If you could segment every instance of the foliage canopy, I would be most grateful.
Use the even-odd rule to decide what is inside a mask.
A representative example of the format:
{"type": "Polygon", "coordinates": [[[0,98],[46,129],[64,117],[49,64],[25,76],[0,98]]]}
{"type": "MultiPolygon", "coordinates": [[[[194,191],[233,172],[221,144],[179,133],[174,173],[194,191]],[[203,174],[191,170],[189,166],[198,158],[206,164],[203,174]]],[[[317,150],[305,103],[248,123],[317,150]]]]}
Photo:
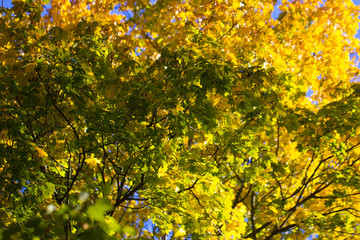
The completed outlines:
{"type": "Polygon", "coordinates": [[[160,0],[156,1],[92,0],[13,0],[13,8],[0,8],[0,218],[2,223],[0,234],[5,239],[114,239],[129,238],[146,239],[168,235],[176,239],[305,239],[313,233],[324,239],[360,239],[360,93],[356,58],[360,41],[354,37],[358,27],[359,8],[350,1],[284,0],[280,7],[281,13],[276,20],[272,16],[275,2],[271,0],[160,0]],[[154,225],[151,229],[145,227],[150,220],[154,225]],[[305,96],[310,88],[313,93],[311,97],[305,96]]]}

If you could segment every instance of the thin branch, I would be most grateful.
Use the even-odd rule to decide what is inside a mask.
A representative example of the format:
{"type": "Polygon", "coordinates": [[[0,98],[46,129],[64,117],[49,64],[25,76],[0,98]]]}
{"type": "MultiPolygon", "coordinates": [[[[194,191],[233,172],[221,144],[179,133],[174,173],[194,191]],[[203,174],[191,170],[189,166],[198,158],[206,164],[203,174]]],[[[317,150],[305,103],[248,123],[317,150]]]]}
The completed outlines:
{"type": "Polygon", "coordinates": [[[282,228],[275,228],[270,235],[265,238],[265,240],[269,240],[273,238],[271,237],[275,237],[274,236],[283,232],[285,232],[296,226],[296,224],[291,224],[287,226],[282,228]]]}
{"type": "Polygon", "coordinates": [[[61,202],[67,197],[72,188],[74,184],[77,179],[77,178],[81,171],[85,162],[86,157],[85,156],[85,147],[82,148],[83,152],[79,154],[79,162],[81,158],[82,159],[80,163],[80,165],[76,170],[76,172],[73,178],[72,177],[72,181],[71,183],[67,189],[66,193],[63,196],[60,200],[61,200],[61,202]]]}
{"type": "Polygon", "coordinates": [[[121,205],[120,204],[126,200],[128,200],[129,197],[133,195],[144,186],[145,182],[145,175],[143,174],[141,174],[141,179],[137,186],[134,188],[125,193],[123,197],[119,199],[116,200],[118,201],[114,204],[113,208],[114,209],[109,212],[108,211],[108,215],[112,215],[114,214],[117,207],[121,205]]]}
{"type": "Polygon", "coordinates": [[[214,17],[214,15],[212,15],[207,21],[205,25],[199,29],[200,32],[204,30],[205,28],[210,22],[214,17]]]}
{"type": "Polygon", "coordinates": [[[250,218],[251,220],[251,224],[252,232],[255,234],[251,237],[255,240],[257,239],[256,235],[255,216],[255,209],[256,201],[254,191],[251,192],[250,207],[251,214],[250,218]]]}
{"type": "Polygon", "coordinates": [[[278,154],[280,146],[280,128],[279,121],[277,118],[277,144],[276,153],[276,157],[278,157],[278,154]]]}
{"type": "Polygon", "coordinates": [[[176,193],[182,193],[182,192],[190,190],[194,188],[199,179],[196,179],[194,183],[189,187],[184,189],[185,190],[180,190],[176,193]]]}
{"type": "MultiPolygon", "coordinates": [[[[69,120],[61,110],[56,104],[55,101],[50,93],[50,90],[48,86],[45,89],[47,94],[50,98],[52,102],[52,104],[59,113],[65,120],[71,128],[75,136],[78,140],[80,139],[78,134],[75,128],[69,120]]],[[[36,70],[36,72],[41,82],[43,82],[43,80],[38,70],[36,70]]]]}
{"type": "Polygon", "coordinates": [[[199,199],[192,190],[191,188],[190,191],[193,196],[194,196],[198,203],[203,209],[204,207],[201,203],[199,199]]]}
{"type": "Polygon", "coordinates": [[[262,230],[272,224],[270,223],[272,222],[268,222],[264,224],[260,227],[256,229],[249,234],[243,237],[243,238],[247,239],[248,238],[252,238],[258,233],[262,231],[262,230]]]}

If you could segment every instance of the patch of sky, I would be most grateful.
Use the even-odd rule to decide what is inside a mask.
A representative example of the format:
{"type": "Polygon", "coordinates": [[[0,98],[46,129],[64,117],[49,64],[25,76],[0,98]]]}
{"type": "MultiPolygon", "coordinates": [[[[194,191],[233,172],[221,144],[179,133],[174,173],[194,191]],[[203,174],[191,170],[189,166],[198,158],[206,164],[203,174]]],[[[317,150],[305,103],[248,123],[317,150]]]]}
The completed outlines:
{"type": "Polygon", "coordinates": [[[311,97],[314,92],[309,86],[307,93],[306,91],[306,96],[307,98],[311,98],[311,97]]]}
{"type": "Polygon", "coordinates": [[[110,14],[115,14],[122,15],[126,17],[126,21],[127,20],[134,16],[134,13],[130,10],[126,10],[122,8],[124,7],[120,4],[116,4],[113,10],[110,11],[110,14]]]}
{"type": "MultiPolygon", "coordinates": [[[[308,90],[306,94],[306,97],[310,100],[311,100],[311,96],[312,96],[314,92],[314,91],[310,89],[312,88],[308,88],[308,90]]],[[[319,103],[319,101],[317,100],[315,100],[311,102],[312,104],[317,106],[319,103]]]]}
{"type": "Polygon", "coordinates": [[[141,54],[144,50],[145,52],[145,48],[135,47],[135,52],[136,56],[142,55],[141,54]]]}
{"type": "Polygon", "coordinates": [[[24,194],[25,192],[28,188],[23,186],[22,187],[19,191],[21,194],[24,194]]]}
{"type": "Polygon", "coordinates": [[[153,223],[151,217],[150,219],[144,222],[144,229],[142,230],[146,230],[152,233],[157,232],[156,225],[153,223]]]}
{"type": "Polygon", "coordinates": [[[281,0],[277,0],[276,4],[274,5],[274,9],[271,15],[271,16],[273,19],[277,19],[279,16],[281,12],[279,8],[279,7],[281,4],[281,0]]]}
{"type": "Polygon", "coordinates": [[[156,227],[154,223],[152,222],[151,217],[150,219],[144,222],[144,230],[146,230],[150,232],[153,232],[156,227]]]}
{"type": "MultiPolygon", "coordinates": [[[[310,87],[309,85],[308,90],[306,93],[306,96],[310,101],[312,96],[314,93],[315,92],[311,89],[311,85],[310,87]]],[[[315,100],[311,102],[313,103],[312,104],[316,105],[316,107],[319,103],[319,101],[315,100]]],[[[319,81],[321,80],[322,76],[321,74],[317,77],[319,81]]]]}
{"type": "Polygon", "coordinates": [[[1,0],[1,6],[5,8],[11,8],[13,5],[11,0],[1,0]]]}
{"type": "Polygon", "coordinates": [[[306,239],[309,240],[315,239],[319,238],[319,235],[318,234],[312,234],[306,239]]]}
{"type": "MultiPolygon", "coordinates": [[[[360,68],[359,57],[360,56],[356,53],[350,55],[351,59],[353,57],[355,57],[355,66],[359,68],[360,68]]],[[[360,39],[360,26],[359,26],[358,30],[355,36],[356,38],[360,39]]],[[[360,6],[360,0],[353,0],[353,2],[356,6],[360,6]]],[[[351,80],[354,82],[359,82],[359,78],[355,79],[351,80]]]]}
{"type": "Polygon", "coordinates": [[[48,10],[51,8],[51,4],[49,3],[50,4],[43,5],[43,7],[44,11],[42,11],[41,16],[42,17],[46,16],[49,12],[48,10]]]}
{"type": "Polygon", "coordinates": [[[354,52],[350,54],[350,58],[353,59],[354,59],[354,64],[356,67],[360,67],[360,63],[359,59],[360,61],[359,55],[355,52],[354,52]]]}
{"type": "MultiPolygon", "coordinates": [[[[155,233],[159,233],[159,228],[153,222],[151,218],[150,219],[144,222],[144,226],[142,230],[143,231],[145,230],[153,234],[154,235],[155,233]]],[[[161,239],[171,239],[171,238],[173,235],[174,234],[172,230],[169,233],[164,236],[161,237],[161,239]]],[[[151,237],[156,240],[160,240],[160,239],[154,236],[151,237]]]]}

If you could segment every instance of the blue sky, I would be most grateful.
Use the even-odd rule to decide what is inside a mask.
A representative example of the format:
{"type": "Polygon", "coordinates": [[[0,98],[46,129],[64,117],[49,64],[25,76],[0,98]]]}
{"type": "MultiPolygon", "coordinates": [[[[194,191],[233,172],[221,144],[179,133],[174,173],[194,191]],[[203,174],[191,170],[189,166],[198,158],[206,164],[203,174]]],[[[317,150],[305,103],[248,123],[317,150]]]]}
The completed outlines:
{"type": "Polygon", "coordinates": [[[12,0],[0,0],[3,7],[8,8],[12,6],[11,1],[12,0]]]}

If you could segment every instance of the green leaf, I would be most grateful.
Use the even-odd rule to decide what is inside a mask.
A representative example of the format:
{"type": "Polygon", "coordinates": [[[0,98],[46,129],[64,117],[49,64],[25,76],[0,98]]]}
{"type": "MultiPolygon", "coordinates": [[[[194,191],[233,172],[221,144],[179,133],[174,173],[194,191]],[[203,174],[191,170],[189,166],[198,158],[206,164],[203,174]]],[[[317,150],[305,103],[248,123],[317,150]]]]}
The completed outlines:
{"type": "Polygon", "coordinates": [[[87,210],[87,214],[90,215],[88,216],[99,222],[105,222],[105,214],[106,212],[111,210],[112,208],[111,204],[110,204],[109,200],[105,199],[97,199],[95,205],[93,206],[89,206],[87,210]]]}

